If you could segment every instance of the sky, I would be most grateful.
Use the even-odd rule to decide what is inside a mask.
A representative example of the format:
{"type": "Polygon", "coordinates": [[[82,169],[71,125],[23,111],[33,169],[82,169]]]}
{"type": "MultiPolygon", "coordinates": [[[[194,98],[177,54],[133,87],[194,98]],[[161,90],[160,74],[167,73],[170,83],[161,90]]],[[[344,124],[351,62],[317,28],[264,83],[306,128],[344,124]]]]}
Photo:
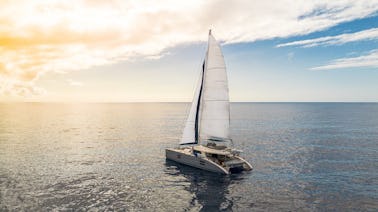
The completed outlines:
{"type": "Polygon", "coordinates": [[[378,102],[378,1],[374,0],[308,0],[304,1],[276,0],[253,1],[249,0],[167,1],[137,0],[133,1],[99,0],[55,1],[0,0],[0,102],[130,102],[191,101],[207,46],[208,29],[212,29],[212,34],[221,43],[229,79],[230,101],[244,102],[378,102]]]}

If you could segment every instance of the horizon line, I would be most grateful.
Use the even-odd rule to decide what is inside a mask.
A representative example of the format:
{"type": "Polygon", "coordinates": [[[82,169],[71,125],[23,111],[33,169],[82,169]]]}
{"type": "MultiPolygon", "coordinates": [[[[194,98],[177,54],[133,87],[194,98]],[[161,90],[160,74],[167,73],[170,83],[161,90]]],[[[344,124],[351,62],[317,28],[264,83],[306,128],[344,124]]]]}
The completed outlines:
{"type": "MultiPolygon", "coordinates": [[[[88,103],[86,104],[116,104],[137,103],[193,103],[190,101],[0,101],[0,104],[9,103],[42,103],[63,104],[73,104],[77,103],[82,104],[88,103]]],[[[230,101],[230,103],[378,103],[378,99],[377,101],[230,101]]]]}

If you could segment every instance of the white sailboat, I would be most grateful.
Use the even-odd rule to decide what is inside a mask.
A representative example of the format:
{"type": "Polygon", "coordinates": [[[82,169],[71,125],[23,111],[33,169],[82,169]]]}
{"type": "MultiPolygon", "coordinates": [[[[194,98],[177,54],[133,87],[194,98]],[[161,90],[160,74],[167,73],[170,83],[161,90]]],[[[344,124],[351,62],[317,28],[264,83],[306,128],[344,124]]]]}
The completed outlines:
{"type": "Polygon", "coordinates": [[[194,96],[190,111],[179,147],[166,149],[166,158],[183,164],[209,171],[225,174],[252,170],[252,165],[238,155],[241,151],[229,148],[231,140],[229,132],[230,118],[230,109],[227,74],[224,60],[220,46],[212,35],[210,29],[209,33],[207,53],[203,63],[199,81],[194,96]]]}

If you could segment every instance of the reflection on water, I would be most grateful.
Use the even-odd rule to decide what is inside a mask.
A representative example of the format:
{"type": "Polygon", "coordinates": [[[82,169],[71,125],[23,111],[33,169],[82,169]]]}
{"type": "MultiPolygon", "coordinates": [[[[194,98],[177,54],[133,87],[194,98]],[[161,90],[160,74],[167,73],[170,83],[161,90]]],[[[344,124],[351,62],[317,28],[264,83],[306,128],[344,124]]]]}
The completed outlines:
{"type": "Polygon", "coordinates": [[[168,160],[166,160],[167,171],[166,173],[173,176],[184,176],[190,184],[187,188],[184,188],[194,195],[191,201],[191,207],[197,207],[201,208],[201,211],[228,211],[232,209],[233,203],[232,199],[228,199],[227,195],[229,194],[228,187],[233,180],[235,181],[239,179],[234,176],[236,175],[229,176],[208,172],[187,166],[168,160]]]}
{"type": "Polygon", "coordinates": [[[166,161],[164,148],[177,146],[190,105],[182,103],[88,104],[59,104],[13,103],[0,105],[0,211],[16,210],[35,211],[67,210],[82,209],[145,211],[212,211],[217,210],[232,211],[298,211],[335,210],[339,211],[378,210],[378,104],[310,103],[231,103],[231,132],[236,148],[244,150],[243,156],[255,166],[253,171],[238,175],[224,176],[199,170],[172,162],[166,161]]]}

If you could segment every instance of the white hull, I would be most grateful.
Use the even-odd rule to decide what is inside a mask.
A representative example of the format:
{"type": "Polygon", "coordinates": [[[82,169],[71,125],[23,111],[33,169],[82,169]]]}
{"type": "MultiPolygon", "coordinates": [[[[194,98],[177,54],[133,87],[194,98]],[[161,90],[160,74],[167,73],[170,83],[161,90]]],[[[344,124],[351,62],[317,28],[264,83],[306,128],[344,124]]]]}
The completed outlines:
{"type": "MultiPolygon", "coordinates": [[[[231,174],[234,167],[228,166],[224,164],[223,166],[215,162],[209,158],[201,155],[196,155],[195,156],[189,146],[188,148],[181,149],[171,148],[166,149],[166,158],[177,162],[183,164],[197,168],[217,173],[226,174],[231,174]]],[[[247,162],[245,160],[238,156],[234,156],[234,159],[238,160],[242,163],[241,167],[243,171],[247,171],[252,170],[252,166],[247,162]]]]}

